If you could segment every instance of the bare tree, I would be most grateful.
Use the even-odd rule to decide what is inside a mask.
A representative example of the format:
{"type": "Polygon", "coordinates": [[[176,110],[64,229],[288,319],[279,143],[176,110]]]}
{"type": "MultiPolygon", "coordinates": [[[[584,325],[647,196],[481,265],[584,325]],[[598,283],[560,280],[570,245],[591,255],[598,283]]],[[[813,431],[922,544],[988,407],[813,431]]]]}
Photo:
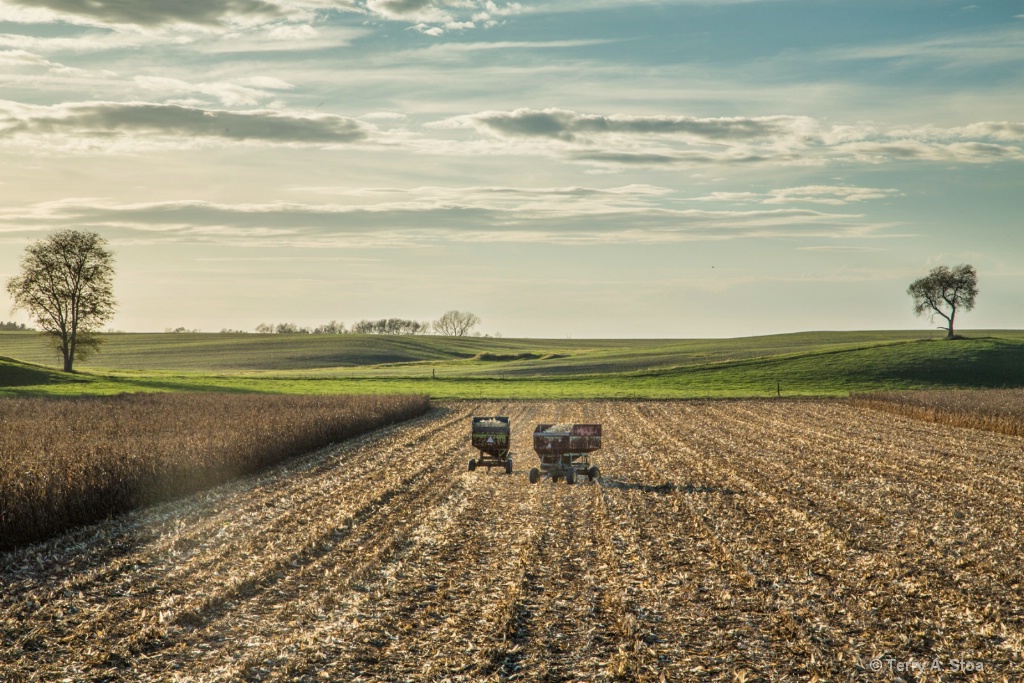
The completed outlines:
{"type": "Polygon", "coordinates": [[[275,334],[310,334],[311,330],[307,327],[301,327],[293,323],[278,323],[273,330],[275,334]]]}
{"type": "Polygon", "coordinates": [[[72,372],[74,360],[85,358],[89,352],[98,348],[100,340],[94,335],[113,315],[116,305],[113,293],[113,255],[106,247],[107,242],[95,233],[70,230],[62,230],[27,247],[21,263],[21,274],[7,280],[7,290],[15,304],[14,308],[26,310],[63,356],[63,371],[72,372]]]}
{"type": "Polygon", "coordinates": [[[978,292],[977,283],[977,274],[971,265],[964,264],[951,269],[945,266],[940,266],[931,270],[928,275],[912,282],[907,291],[914,301],[914,312],[918,315],[928,315],[932,319],[936,314],[946,320],[947,325],[939,328],[947,330],[947,339],[954,338],[954,320],[958,310],[969,311],[973,309],[978,292]]]}
{"type": "Polygon", "coordinates": [[[432,327],[437,334],[448,336],[465,336],[477,325],[481,322],[480,318],[474,314],[469,312],[462,312],[455,310],[451,310],[442,315],[442,317],[432,323],[432,327]]]}
{"type": "Polygon", "coordinates": [[[334,320],[330,321],[332,322],[315,327],[312,332],[314,334],[344,334],[346,331],[344,323],[340,323],[334,320]]]}
{"type": "Polygon", "coordinates": [[[429,324],[416,321],[396,318],[374,320],[362,320],[353,324],[351,330],[353,334],[405,335],[425,334],[429,328],[429,324]]]}

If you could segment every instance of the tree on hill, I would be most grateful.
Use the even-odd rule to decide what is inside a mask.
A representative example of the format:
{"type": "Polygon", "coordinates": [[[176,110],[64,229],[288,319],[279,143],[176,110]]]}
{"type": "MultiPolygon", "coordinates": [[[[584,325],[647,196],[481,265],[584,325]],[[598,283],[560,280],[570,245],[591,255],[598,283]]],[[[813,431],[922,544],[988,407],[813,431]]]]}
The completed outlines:
{"type": "Polygon", "coordinates": [[[951,269],[945,266],[940,266],[931,270],[928,275],[912,282],[907,291],[914,301],[914,311],[916,315],[927,315],[934,320],[934,315],[940,315],[948,324],[939,328],[947,330],[947,339],[954,339],[954,320],[958,310],[969,311],[973,309],[978,292],[976,271],[971,265],[963,264],[951,269]]]}
{"type": "Polygon", "coordinates": [[[477,325],[481,322],[480,318],[474,314],[469,312],[462,312],[455,310],[451,310],[442,315],[440,318],[432,323],[432,327],[437,334],[445,336],[465,336],[477,325]]]}
{"type": "Polygon", "coordinates": [[[113,290],[113,255],[106,247],[107,242],[95,233],[63,229],[27,247],[21,263],[21,274],[7,280],[7,290],[15,303],[14,308],[26,310],[63,356],[63,371],[72,372],[74,360],[85,358],[89,352],[98,348],[99,340],[94,334],[112,317],[116,306],[113,290]]]}

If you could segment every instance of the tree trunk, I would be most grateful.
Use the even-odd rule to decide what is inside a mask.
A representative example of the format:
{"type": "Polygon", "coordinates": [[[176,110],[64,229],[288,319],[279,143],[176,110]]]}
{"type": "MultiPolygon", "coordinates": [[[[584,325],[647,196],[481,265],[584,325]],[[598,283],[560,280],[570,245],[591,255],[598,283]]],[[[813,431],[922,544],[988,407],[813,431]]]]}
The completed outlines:
{"type": "Polygon", "coordinates": [[[61,349],[63,356],[64,371],[69,373],[73,372],[73,364],[75,357],[75,345],[74,330],[70,335],[65,334],[61,349]]]}

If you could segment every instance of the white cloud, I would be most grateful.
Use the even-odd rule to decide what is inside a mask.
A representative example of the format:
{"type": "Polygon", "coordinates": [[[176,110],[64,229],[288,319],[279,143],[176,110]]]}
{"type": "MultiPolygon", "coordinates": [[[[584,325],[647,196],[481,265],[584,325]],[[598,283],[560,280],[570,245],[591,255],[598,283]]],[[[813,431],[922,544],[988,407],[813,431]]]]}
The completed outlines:
{"type": "Polygon", "coordinates": [[[450,126],[470,126],[482,131],[505,137],[548,137],[571,142],[580,139],[588,139],[598,136],[619,134],[632,135],[671,135],[700,140],[723,141],[776,137],[780,135],[806,135],[815,125],[810,118],[787,116],[708,118],[681,116],[592,115],[557,109],[533,110],[524,108],[509,112],[487,111],[453,118],[438,124],[450,126]]]}
{"type": "Polygon", "coordinates": [[[191,94],[195,93],[207,95],[217,98],[226,106],[252,106],[275,96],[275,93],[269,93],[264,90],[249,87],[236,83],[225,82],[191,83],[181,80],[172,78],[151,76],[137,76],[134,80],[135,84],[144,89],[166,96],[171,96],[175,94],[191,94]]]}
{"type": "MultiPolygon", "coordinates": [[[[418,155],[476,157],[480,156],[541,157],[609,172],[620,172],[628,168],[671,169],[686,167],[770,165],[805,166],[857,163],[879,164],[906,161],[969,163],[1011,163],[1024,160],[1024,124],[1005,121],[978,122],[946,129],[928,125],[887,129],[876,124],[826,126],[809,117],[789,115],[719,118],[666,115],[584,114],[561,109],[485,111],[422,124],[399,112],[375,111],[362,119],[289,108],[281,96],[296,89],[290,81],[266,75],[195,82],[160,75],[140,75],[133,79],[134,86],[166,101],[72,102],[47,107],[0,101],[0,143],[39,145],[41,149],[107,149],[154,146],[187,148],[210,143],[286,144],[326,148],[358,142],[375,142],[418,155]],[[211,97],[222,106],[245,108],[233,111],[211,108],[211,97]],[[368,122],[375,119],[383,123],[380,128],[368,122]]],[[[829,194],[830,190],[820,196],[805,193],[799,201],[836,204],[863,200],[852,195],[829,194]]],[[[36,62],[30,54],[16,53],[12,60],[36,62]]],[[[777,196],[776,204],[796,200],[790,197],[777,196]]]]}
{"type": "Polygon", "coordinates": [[[859,162],[877,164],[898,161],[919,161],[969,163],[974,164],[1024,160],[1024,149],[1018,146],[972,141],[962,141],[947,143],[937,143],[919,139],[893,139],[891,140],[870,140],[839,145],[834,149],[837,153],[859,162]]]}
{"type": "Polygon", "coordinates": [[[715,201],[741,203],[780,204],[799,203],[807,203],[837,206],[858,202],[898,196],[902,194],[899,190],[863,187],[815,185],[775,189],[765,193],[745,192],[715,192],[703,197],[698,197],[693,201],[715,201]]]}
{"type": "Polygon", "coordinates": [[[522,12],[522,8],[518,3],[510,2],[500,5],[490,0],[366,0],[365,7],[369,13],[388,20],[408,22],[418,32],[437,37],[448,31],[462,31],[482,26],[486,28],[496,25],[498,18],[513,15],[522,12]]]}
{"type": "Polygon", "coordinates": [[[21,49],[17,50],[0,50],[0,64],[12,66],[24,65],[41,66],[58,66],[37,55],[21,49]]]}
{"type": "Polygon", "coordinates": [[[465,187],[451,188],[446,187],[390,188],[380,187],[360,188],[306,187],[291,188],[296,191],[343,197],[350,206],[373,207],[373,210],[433,210],[453,208],[551,216],[558,215],[582,215],[600,213],[630,212],[645,208],[650,209],[657,207],[661,199],[673,193],[669,188],[635,184],[609,188],[571,187],[525,188],[494,186],[465,187]]]}
{"type": "Polygon", "coordinates": [[[1004,122],[981,122],[962,127],[953,131],[957,135],[974,138],[989,138],[1002,141],[1019,142],[1024,142],[1024,123],[1004,122]]]}
{"type": "Polygon", "coordinates": [[[267,110],[232,112],[177,105],[140,102],[85,102],[43,107],[0,101],[0,142],[27,143],[53,147],[73,147],[82,142],[99,145],[126,139],[134,139],[174,146],[188,146],[195,138],[225,142],[253,142],[269,144],[294,144],[328,146],[362,141],[368,137],[371,127],[354,119],[329,114],[296,114],[267,110]]]}
{"type": "Polygon", "coordinates": [[[432,44],[426,47],[405,50],[397,54],[403,61],[414,56],[420,59],[442,60],[465,59],[467,54],[482,52],[515,51],[529,52],[536,50],[544,50],[567,49],[610,44],[619,41],[611,40],[581,39],[577,40],[541,41],[485,41],[463,42],[443,42],[432,44]]]}
{"type": "Polygon", "coordinates": [[[943,129],[928,125],[887,130],[876,125],[837,125],[828,127],[809,117],[791,115],[707,118],[672,115],[583,114],[562,109],[520,109],[507,111],[485,111],[441,120],[427,125],[428,130],[471,129],[482,135],[470,149],[479,154],[480,144],[489,145],[490,153],[525,155],[535,154],[609,168],[645,167],[671,168],[683,165],[770,163],[792,165],[821,165],[840,162],[884,163],[905,160],[944,161],[979,163],[1024,159],[1024,124],[1004,122],[984,122],[956,128],[943,129]]]}
{"type": "Polygon", "coordinates": [[[252,106],[277,96],[280,91],[291,90],[294,86],[281,79],[270,77],[249,77],[240,79],[236,82],[209,82],[191,83],[180,79],[158,76],[135,76],[134,83],[141,88],[168,97],[181,94],[201,94],[215,97],[227,106],[252,106]]]}
{"type": "Polygon", "coordinates": [[[290,52],[310,52],[348,46],[356,39],[370,34],[369,28],[315,25],[300,22],[282,22],[236,29],[209,35],[201,33],[189,35],[191,50],[202,53],[224,55],[236,53],[255,53],[282,54],[290,52]]]}
{"type": "Polygon", "coordinates": [[[668,190],[647,186],[626,186],[607,189],[575,187],[534,189],[501,187],[393,189],[384,187],[342,192],[350,202],[314,204],[293,202],[234,204],[197,201],[126,203],[97,199],[71,199],[0,211],[0,230],[13,231],[41,230],[71,223],[123,240],[228,244],[249,247],[324,246],[433,246],[456,243],[645,244],[773,238],[876,238],[884,235],[883,226],[865,221],[863,216],[792,208],[739,211],[679,210],[661,202],[668,190]]]}
{"type": "Polygon", "coordinates": [[[76,19],[108,25],[121,25],[156,26],[179,23],[202,25],[214,25],[233,17],[256,17],[267,19],[280,17],[285,13],[280,5],[262,0],[176,0],[172,2],[141,2],[130,0],[5,0],[0,7],[0,19],[10,16],[15,20],[23,19],[57,21],[68,19],[76,19]]]}
{"type": "Polygon", "coordinates": [[[412,28],[425,35],[436,37],[443,35],[445,30],[440,27],[423,23],[419,23],[412,28]]]}
{"type": "Polygon", "coordinates": [[[443,19],[447,17],[433,0],[367,0],[366,7],[372,12],[384,17],[392,19],[404,19],[412,21],[427,21],[443,19]]]}
{"type": "Polygon", "coordinates": [[[0,34],[0,47],[5,47],[44,52],[63,51],[81,53],[112,49],[137,48],[150,44],[150,38],[140,33],[133,33],[96,30],[88,30],[74,35],[46,36],[25,35],[8,33],[0,34]]]}

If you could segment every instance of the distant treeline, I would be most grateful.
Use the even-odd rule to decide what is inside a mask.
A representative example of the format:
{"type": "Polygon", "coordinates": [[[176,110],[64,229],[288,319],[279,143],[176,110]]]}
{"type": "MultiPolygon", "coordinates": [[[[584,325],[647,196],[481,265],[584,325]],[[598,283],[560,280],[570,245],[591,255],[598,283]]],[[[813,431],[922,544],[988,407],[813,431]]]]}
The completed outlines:
{"type": "MultiPolygon", "coordinates": [[[[256,327],[255,332],[263,334],[273,333],[278,334],[387,334],[395,335],[426,334],[431,330],[431,323],[395,318],[374,320],[362,320],[353,324],[350,329],[346,328],[345,324],[335,321],[312,328],[299,326],[292,323],[282,323],[272,324],[262,323],[256,327]]],[[[237,332],[234,330],[222,330],[222,332],[237,332]]]]}
{"type": "Polygon", "coordinates": [[[36,331],[34,328],[28,327],[23,323],[7,322],[0,321],[0,331],[13,331],[17,332],[22,331],[29,332],[36,331]]]}
{"type": "MultiPolygon", "coordinates": [[[[314,327],[300,326],[293,323],[261,323],[254,328],[257,334],[296,334],[319,335],[362,334],[391,335],[424,335],[433,333],[444,336],[489,336],[473,330],[482,321],[474,313],[452,310],[446,312],[438,319],[432,322],[425,322],[396,318],[385,318],[377,320],[362,320],[355,323],[349,328],[342,322],[335,321],[314,327]]],[[[180,327],[164,329],[166,333],[197,333],[201,330],[180,327]]],[[[223,334],[246,334],[246,330],[224,328],[219,331],[223,334]]],[[[501,333],[495,333],[494,337],[501,337],[501,333]]]]}

